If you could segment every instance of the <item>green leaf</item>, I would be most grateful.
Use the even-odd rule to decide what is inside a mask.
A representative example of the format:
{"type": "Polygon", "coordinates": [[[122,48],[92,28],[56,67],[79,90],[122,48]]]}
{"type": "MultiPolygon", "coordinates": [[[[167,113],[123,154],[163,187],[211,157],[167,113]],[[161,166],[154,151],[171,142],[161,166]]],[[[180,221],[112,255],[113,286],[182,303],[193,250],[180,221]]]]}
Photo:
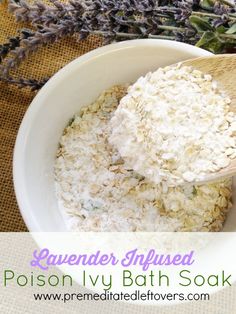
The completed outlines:
{"type": "Polygon", "coordinates": [[[205,32],[202,36],[200,40],[197,42],[196,46],[201,47],[202,47],[207,44],[212,40],[215,38],[215,33],[213,32],[205,32]]]}
{"type": "Polygon", "coordinates": [[[212,31],[213,29],[213,28],[210,24],[209,22],[202,18],[197,16],[192,15],[189,19],[190,23],[192,26],[193,27],[199,32],[212,31]]]}
{"type": "Polygon", "coordinates": [[[116,14],[117,16],[122,17],[124,16],[124,12],[122,11],[118,11],[116,14]]]}
{"type": "Polygon", "coordinates": [[[236,33],[236,23],[232,25],[226,32],[226,34],[232,34],[236,33]]]}
{"type": "Polygon", "coordinates": [[[208,31],[204,33],[201,38],[197,43],[196,45],[197,47],[201,47],[205,49],[214,53],[219,53],[222,49],[224,45],[223,43],[218,36],[217,33],[216,33],[208,31]]]}
{"type": "Polygon", "coordinates": [[[216,28],[217,33],[222,34],[226,33],[227,28],[222,25],[216,28]]]}
{"type": "Polygon", "coordinates": [[[203,8],[207,10],[211,10],[214,6],[214,1],[212,0],[201,0],[200,2],[200,6],[203,8]]]}

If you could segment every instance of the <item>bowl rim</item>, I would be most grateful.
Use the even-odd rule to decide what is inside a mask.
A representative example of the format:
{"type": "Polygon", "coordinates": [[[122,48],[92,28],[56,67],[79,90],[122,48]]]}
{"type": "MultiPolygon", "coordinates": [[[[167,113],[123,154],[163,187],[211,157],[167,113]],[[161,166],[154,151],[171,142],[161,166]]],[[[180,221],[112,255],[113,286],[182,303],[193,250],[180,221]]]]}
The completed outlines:
{"type": "Polygon", "coordinates": [[[14,189],[18,206],[21,214],[29,232],[42,232],[40,225],[33,214],[27,195],[27,190],[24,178],[24,148],[26,145],[28,135],[32,126],[32,122],[36,116],[38,111],[44,103],[44,100],[47,96],[55,87],[59,82],[63,81],[65,76],[73,69],[82,65],[94,58],[113,51],[133,48],[138,47],[156,47],[176,48],[181,49],[186,52],[195,52],[199,54],[199,57],[213,55],[210,52],[192,45],[176,41],[157,39],[134,39],[136,40],[131,40],[114,43],[101,47],[95,49],[83,55],[68,63],[53,75],[37,94],[32,101],[26,111],[19,127],[15,143],[13,154],[13,177],[14,189]]]}

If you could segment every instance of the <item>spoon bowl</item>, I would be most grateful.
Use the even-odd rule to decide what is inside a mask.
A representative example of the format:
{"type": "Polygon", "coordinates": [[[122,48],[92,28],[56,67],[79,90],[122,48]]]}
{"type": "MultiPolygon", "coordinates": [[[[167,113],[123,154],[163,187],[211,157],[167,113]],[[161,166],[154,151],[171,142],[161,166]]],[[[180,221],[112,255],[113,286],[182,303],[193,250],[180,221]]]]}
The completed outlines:
{"type": "MultiPolygon", "coordinates": [[[[209,56],[192,59],[181,62],[181,66],[189,66],[195,69],[200,71],[205,74],[210,74],[214,80],[218,83],[220,88],[231,98],[230,110],[236,114],[236,89],[235,85],[236,79],[236,54],[226,54],[228,55],[223,55],[209,56]]],[[[191,182],[196,185],[208,183],[219,180],[236,175],[236,158],[231,161],[231,162],[228,166],[216,172],[207,174],[201,181],[197,181],[191,182]]]]}

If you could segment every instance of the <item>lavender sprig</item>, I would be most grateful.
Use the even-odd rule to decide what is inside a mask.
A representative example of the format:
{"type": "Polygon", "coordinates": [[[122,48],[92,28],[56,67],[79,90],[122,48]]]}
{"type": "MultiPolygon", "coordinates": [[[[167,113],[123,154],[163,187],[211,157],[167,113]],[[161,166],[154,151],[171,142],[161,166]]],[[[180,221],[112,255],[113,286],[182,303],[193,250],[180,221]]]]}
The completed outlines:
{"type": "Polygon", "coordinates": [[[7,57],[9,53],[10,53],[19,47],[22,41],[22,40],[27,39],[31,36],[33,36],[33,32],[30,30],[26,29],[22,29],[19,35],[14,37],[10,37],[8,40],[8,42],[2,45],[0,45],[0,63],[7,57]]]}
{"type": "Polygon", "coordinates": [[[33,91],[35,91],[41,88],[48,80],[48,79],[39,80],[31,79],[25,79],[21,78],[19,79],[11,77],[7,77],[7,78],[0,77],[0,81],[11,84],[15,85],[20,88],[24,88],[27,87],[31,89],[33,91]]]}
{"type": "Polygon", "coordinates": [[[7,78],[11,70],[16,68],[25,59],[32,53],[34,52],[44,45],[51,44],[68,35],[71,35],[75,33],[75,29],[77,26],[70,20],[62,20],[57,26],[53,25],[49,28],[40,29],[30,36],[21,40],[21,45],[16,48],[10,52],[11,57],[7,59],[4,66],[0,67],[0,72],[2,77],[7,78]]]}
{"type": "Polygon", "coordinates": [[[2,45],[0,45],[0,64],[3,60],[10,52],[18,47],[19,47],[20,43],[20,37],[18,36],[14,37],[10,37],[8,42],[2,45]]]}
{"type": "MultiPolygon", "coordinates": [[[[112,0],[71,0],[66,4],[56,0],[50,0],[51,5],[47,5],[39,0],[31,4],[24,0],[10,0],[9,9],[15,16],[17,21],[29,22],[36,29],[29,37],[16,39],[13,43],[4,44],[0,48],[0,56],[4,63],[0,68],[0,79],[11,82],[17,85],[17,81],[10,78],[10,71],[15,68],[32,53],[45,45],[52,44],[66,36],[79,35],[80,40],[87,38],[91,34],[98,34],[104,37],[106,43],[119,40],[138,38],[161,38],[181,41],[200,46],[213,52],[223,52],[229,47],[236,47],[236,3],[229,2],[228,0],[214,1],[190,0],[173,1],[163,0],[124,0],[120,1],[112,0]]],[[[27,80],[18,81],[18,85],[27,86],[27,80]]],[[[31,85],[36,84],[34,80],[31,80],[31,85]]]]}
{"type": "MultiPolygon", "coordinates": [[[[13,84],[21,88],[25,87],[29,87],[32,91],[40,89],[47,81],[47,79],[44,79],[40,81],[33,79],[17,79],[5,74],[6,75],[2,74],[5,72],[5,67],[0,66],[0,73],[3,75],[0,75],[0,81],[8,83],[13,84]]],[[[0,45],[0,64],[1,64],[8,54],[17,49],[20,45],[22,40],[28,39],[29,37],[33,35],[32,31],[27,29],[22,29],[20,35],[18,36],[9,38],[8,42],[2,45],[0,45]]]]}
{"type": "Polygon", "coordinates": [[[56,0],[50,0],[54,6],[49,6],[41,1],[35,1],[33,5],[30,4],[24,0],[16,1],[11,0],[9,3],[9,12],[14,14],[17,22],[31,22],[32,26],[43,25],[48,26],[51,24],[55,24],[65,17],[68,13],[74,7],[68,7],[67,5],[63,4],[56,0]]]}

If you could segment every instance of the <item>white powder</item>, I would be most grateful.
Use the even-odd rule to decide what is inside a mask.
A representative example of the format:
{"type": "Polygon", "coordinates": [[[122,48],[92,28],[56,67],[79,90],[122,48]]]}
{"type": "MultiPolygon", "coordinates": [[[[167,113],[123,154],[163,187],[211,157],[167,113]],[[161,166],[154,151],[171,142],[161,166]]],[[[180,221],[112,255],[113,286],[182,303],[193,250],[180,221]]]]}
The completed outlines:
{"type": "Polygon", "coordinates": [[[110,119],[117,107],[121,98],[126,94],[126,87],[114,87],[104,93],[92,104],[84,109],[75,117],[73,122],[66,128],[62,137],[55,164],[55,177],[57,194],[60,204],[69,217],[67,222],[69,229],[79,231],[216,231],[220,230],[225,219],[226,212],[231,205],[230,201],[231,193],[231,180],[227,180],[213,184],[196,187],[179,187],[163,189],[163,187],[152,183],[126,166],[119,153],[108,141],[111,132],[110,119]]]}
{"type": "Polygon", "coordinates": [[[111,120],[112,133],[109,139],[110,143],[115,146],[125,161],[126,165],[157,184],[161,182],[169,186],[181,185],[185,182],[201,181],[206,174],[214,172],[229,165],[232,159],[236,157],[236,115],[230,111],[230,100],[217,86],[210,75],[206,75],[189,67],[178,66],[161,68],[156,71],[138,79],[136,83],[129,87],[128,93],[121,101],[111,120]]]}

